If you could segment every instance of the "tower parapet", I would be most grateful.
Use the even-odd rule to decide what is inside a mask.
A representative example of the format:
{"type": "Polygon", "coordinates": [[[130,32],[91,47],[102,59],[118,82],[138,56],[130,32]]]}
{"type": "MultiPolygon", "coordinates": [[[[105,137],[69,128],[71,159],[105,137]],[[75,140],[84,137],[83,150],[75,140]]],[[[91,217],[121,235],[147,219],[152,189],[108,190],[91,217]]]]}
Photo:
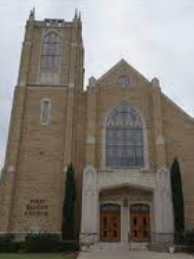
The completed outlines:
{"type": "Polygon", "coordinates": [[[81,14],[78,15],[78,11],[76,9],[75,15],[72,21],[66,21],[63,19],[59,19],[47,18],[41,21],[35,19],[35,9],[30,11],[29,19],[27,20],[25,36],[23,44],[18,81],[18,86],[35,85],[55,85],[75,87],[79,89],[83,89],[83,68],[84,50],[82,38],[82,31],[81,14]]]}
{"type": "Polygon", "coordinates": [[[35,20],[35,8],[34,8],[30,11],[29,20],[35,20]]]}

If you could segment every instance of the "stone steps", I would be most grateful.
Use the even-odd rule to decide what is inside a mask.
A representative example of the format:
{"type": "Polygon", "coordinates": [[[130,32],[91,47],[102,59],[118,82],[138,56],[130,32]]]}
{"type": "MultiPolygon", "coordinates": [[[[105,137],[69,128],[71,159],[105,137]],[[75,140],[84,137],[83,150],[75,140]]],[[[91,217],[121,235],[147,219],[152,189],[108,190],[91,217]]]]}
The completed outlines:
{"type": "Polygon", "coordinates": [[[96,243],[93,247],[93,250],[96,251],[125,251],[129,250],[129,246],[128,243],[121,242],[115,243],[117,242],[100,242],[96,243]]]}
{"type": "Polygon", "coordinates": [[[129,245],[129,250],[145,251],[149,250],[148,249],[148,243],[146,242],[130,242],[129,245]]]}
{"type": "Polygon", "coordinates": [[[147,251],[148,249],[148,243],[143,243],[131,242],[130,244],[123,242],[117,242],[119,243],[113,242],[99,242],[95,244],[89,247],[88,246],[88,251],[122,251],[136,250],[137,251],[147,251]]]}

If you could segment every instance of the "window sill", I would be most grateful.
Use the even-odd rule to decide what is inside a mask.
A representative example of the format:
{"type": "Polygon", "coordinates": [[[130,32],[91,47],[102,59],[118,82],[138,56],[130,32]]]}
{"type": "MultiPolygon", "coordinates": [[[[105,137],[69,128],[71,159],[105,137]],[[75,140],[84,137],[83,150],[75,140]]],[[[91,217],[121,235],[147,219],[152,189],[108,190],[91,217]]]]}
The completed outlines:
{"type": "Polygon", "coordinates": [[[106,166],[102,167],[97,171],[102,172],[110,172],[114,173],[116,171],[137,171],[141,173],[148,173],[149,171],[149,169],[145,167],[115,167],[106,166]]]}

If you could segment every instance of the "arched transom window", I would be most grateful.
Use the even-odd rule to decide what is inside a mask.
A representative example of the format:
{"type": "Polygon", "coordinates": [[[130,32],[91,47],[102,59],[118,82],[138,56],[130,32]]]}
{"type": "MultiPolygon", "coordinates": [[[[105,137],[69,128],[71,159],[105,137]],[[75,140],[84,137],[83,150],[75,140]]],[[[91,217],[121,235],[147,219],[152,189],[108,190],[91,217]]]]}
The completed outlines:
{"type": "Polygon", "coordinates": [[[114,167],[141,167],[144,165],[143,150],[143,128],[142,121],[133,108],[126,104],[121,104],[112,112],[108,118],[106,126],[106,165],[114,167]]]}
{"type": "Polygon", "coordinates": [[[41,56],[41,69],[50,70],[55,69],[53,70],[57,70],[59,68],[61,60],[61,38],[58,34],[54,32],[50,32],[43,38],[41,56]]]}

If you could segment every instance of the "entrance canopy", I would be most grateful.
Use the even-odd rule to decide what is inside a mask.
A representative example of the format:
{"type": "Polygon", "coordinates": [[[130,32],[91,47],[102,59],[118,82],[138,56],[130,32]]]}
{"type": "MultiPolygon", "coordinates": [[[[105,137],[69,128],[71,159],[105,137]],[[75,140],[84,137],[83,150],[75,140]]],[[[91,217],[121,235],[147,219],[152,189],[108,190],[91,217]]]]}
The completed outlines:
{"type": "Polygon", "coordinates": [[[138,187],[140,186],[120,185],[122,186],[117,186],[106,188],[101,189],[99,196],[101,201],[102,200],[112,198],[118,199],[120,198],[124,198],[131,197],[134,201],[134,198],[138,200],[142,198],[148,200],[152,199],[153,190],[148,188],[138,187]]]}
{"type": "Polygon", "coordinates": [[[102,205],[111,204],[120,206],[119,212],[110,215],[107,214],[103,216],[104,225],[104,237],[109,238],[114,238],[123,242],[128,242],[128,236],[133,232],[133,241],[135,238],[143,240],[148,237],[149,232],[160,233],[173,233],[173,222],[170,189],[169,171],[165,168],[162,168],[155,173],[147,172],[136,169],[125,170],[119,169],[112,170],[104,169],[97,170],[92,167],[88,167],[84,170],[83,181],[82,206],[82,222],[80,238],[81,242],[88,243],[98,242],[101,238],[101,218],[100,209],[102,205]],[[144,215],[139,211],[135,214],[130,214],[130,209],[132,205],[137,205],[141,203],[143,209],[144,204],[150,207],[144,215]],[[111,230],[111,234],[107,232],[111,230]]]}

